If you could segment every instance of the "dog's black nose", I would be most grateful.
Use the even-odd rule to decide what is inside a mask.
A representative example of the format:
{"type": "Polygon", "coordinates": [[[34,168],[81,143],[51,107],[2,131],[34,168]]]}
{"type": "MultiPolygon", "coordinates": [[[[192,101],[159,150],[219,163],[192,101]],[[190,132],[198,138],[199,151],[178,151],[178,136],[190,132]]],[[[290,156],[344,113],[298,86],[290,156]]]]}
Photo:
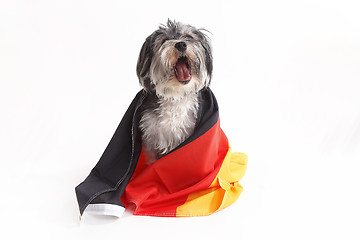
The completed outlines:
{"type": "Polygon", "coordinates": [[[175,44],[175,48],[181,52],[184,52],[186,50],[187,46],[185,42],[179,42],[175,44]]]}

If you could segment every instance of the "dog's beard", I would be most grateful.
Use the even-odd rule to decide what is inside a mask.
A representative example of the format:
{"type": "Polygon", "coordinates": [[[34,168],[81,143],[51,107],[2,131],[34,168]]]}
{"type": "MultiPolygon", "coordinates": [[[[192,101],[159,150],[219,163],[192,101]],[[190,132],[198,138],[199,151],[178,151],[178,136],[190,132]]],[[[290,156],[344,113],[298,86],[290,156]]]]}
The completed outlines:
{"type": "Polygon", "coordinates": [[[161,46],[154,54],[149,72],[149,76],[155,89],[156,94],[160,97],[167,99],[179,99],[188,94],[197,92],[207,84],[210,79],[207,75],[206,66],[201,63],[205,62],[205,57],[200,47],[193,44],[187,44],[187,50],[183,53],[176,50],[174,46],[177,41],[168,41],[161,46]]]}

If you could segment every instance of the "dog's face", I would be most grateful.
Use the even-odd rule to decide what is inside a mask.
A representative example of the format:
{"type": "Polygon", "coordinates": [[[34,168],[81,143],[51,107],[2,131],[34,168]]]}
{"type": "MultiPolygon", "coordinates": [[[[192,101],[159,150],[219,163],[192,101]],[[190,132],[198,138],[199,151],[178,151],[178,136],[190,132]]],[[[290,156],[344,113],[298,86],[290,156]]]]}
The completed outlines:
{"type": "Polygon", "coordinates": [[[191,26],[168,20],[167,25],[162,26],[147,38],[141,49],[137,65],[137,74],[139,78],[140,84],[144,87],[145,91],[156,93],[157,97],[178,99],[185,95],[193,92],[197,92],[210,84],[212,72],[212,56],[211,49],[208,37],[203,33],[201,29],[197,29],[191,26]]]}

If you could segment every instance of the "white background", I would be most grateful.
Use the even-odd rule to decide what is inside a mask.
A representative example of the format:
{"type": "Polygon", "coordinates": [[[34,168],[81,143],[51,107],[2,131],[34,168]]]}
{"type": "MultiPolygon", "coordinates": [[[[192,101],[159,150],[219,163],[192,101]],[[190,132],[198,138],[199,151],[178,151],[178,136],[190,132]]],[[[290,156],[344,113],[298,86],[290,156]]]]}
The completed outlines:
{"type": "Polygon", "coordinates": [[[130,236],[149,239],[285,239],[360,239],[360,234],[360,93],[360,7],[357,1],[193,1],[48,1],[42,0],[22,1],[0,1],[0,221],[1,235],[9,239],[123,239],[130,236]],[[140,89],[135,71],[136,62],[143,40],[169,18],[210,30],[214,52],[214,75],[212,87],[220,106],[221,124],[234,150],[246,153],[249,158],[248,170],[241,183],[245,189],[237,202],[228,208],[209,217],[189,218],[161,218],[132,216],[128,214],[122,219],[102,218],[86,218],[80,225],[74,188],[86,177],[101,155],[133,97],[140,89]]]}

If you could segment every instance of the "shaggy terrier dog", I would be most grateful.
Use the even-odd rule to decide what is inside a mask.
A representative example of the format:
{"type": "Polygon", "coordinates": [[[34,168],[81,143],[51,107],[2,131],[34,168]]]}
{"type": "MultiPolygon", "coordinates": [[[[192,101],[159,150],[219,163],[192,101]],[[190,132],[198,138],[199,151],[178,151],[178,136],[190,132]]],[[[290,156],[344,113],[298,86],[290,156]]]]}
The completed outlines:
{"type": "Polygon", "coordinates": [[[167,24],[161,26],[146,39],[141,49],[137,64],[137,74],[140,82],[147,94],[146,101],[141,111],[140,129],[142,133],[142,142],[148,159],[148,163],[152,163],[178,146],[194,132],[198,116],[198,94],[200,90],[209,86],[211,79],[213,65],[212,64],[212,56],[209,37],[204,33],[206,29],[198,29],[192,26],[173,21],[168,20],[167,24]]]}

